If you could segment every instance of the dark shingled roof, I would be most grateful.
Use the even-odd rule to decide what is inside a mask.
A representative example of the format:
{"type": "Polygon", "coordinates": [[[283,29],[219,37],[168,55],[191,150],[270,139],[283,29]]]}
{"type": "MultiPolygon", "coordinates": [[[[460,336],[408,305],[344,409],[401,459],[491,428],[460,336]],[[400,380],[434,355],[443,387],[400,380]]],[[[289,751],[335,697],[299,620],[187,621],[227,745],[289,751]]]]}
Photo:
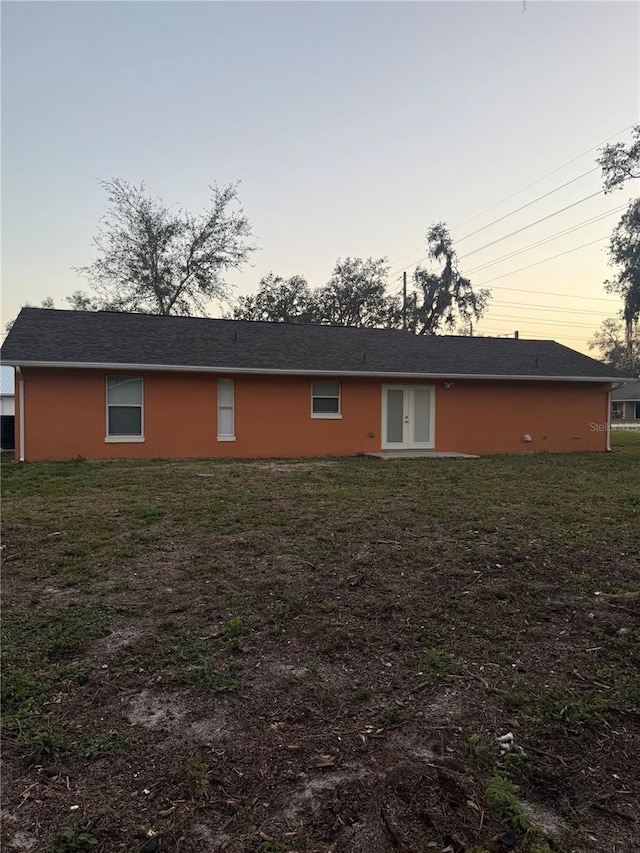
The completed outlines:
{"type": "Polygon", "coordinates": [[[636,401],[640,401],[640,379],[635,381],[631,380],[625,384],[622,388],[612,391],[612,401],[628,401],[632,402],[636,401]]]}
{"type": "Polygon", "coordinates": [[[553,341],[453,336],[414,336],[404,331],[316,325],[302,325],[106,312],[80,312],[23,307],[2,347],[1,356],[5,362],[23,365],[42,363],[54,364],[190,367],[203,369],[242,370],[342,374],[452,376],[549,377],[603,380],[620,378],[624,375],[597,361],[553,341]]]}

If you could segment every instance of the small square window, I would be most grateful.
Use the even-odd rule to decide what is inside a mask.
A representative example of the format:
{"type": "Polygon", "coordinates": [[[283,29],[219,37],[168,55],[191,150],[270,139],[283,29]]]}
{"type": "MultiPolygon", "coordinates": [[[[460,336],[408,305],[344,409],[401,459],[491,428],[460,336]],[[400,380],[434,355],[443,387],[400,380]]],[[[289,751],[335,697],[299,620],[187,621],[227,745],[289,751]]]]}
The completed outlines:
{"type": "Polygon", "coordinates": [[[341,418],[341,386],[339,382],[331,381],[313,381],[311,391],[312,398],[311,411],[311,416],[318,418],[341,418]]]}

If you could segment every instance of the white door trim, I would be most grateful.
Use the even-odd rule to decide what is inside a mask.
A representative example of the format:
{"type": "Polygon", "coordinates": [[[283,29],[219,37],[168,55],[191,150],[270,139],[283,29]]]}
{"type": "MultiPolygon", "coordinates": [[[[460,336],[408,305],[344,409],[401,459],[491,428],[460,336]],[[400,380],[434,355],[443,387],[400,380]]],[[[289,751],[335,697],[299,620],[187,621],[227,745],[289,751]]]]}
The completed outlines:
{"type": "Polygon", "coordinates": [[[382,413],[381,436],[381,450],[435,449],[435,401],[436,397],[434,385],[415,385],[383,384],[382,389],[382,413]],[[411,442],[414,412],[413,395],[414,390],[426,391],[430,392],[429,423],[430,442],[411,442]],[[387,390],[400,390],[404,391],[403,400],[403,442],[387,442],[387,390]]]}

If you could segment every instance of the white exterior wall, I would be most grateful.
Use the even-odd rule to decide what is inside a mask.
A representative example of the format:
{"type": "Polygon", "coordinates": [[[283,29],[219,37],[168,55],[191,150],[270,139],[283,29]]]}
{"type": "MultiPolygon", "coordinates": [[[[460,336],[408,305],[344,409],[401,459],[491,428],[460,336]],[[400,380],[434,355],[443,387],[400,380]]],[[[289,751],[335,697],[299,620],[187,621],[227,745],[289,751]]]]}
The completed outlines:
{"type": "Polygon", "coordinates": [[[10,416],[15,415],[15,400],[14,396],[2,396],[0,399],[0,416],[10,416]]]}

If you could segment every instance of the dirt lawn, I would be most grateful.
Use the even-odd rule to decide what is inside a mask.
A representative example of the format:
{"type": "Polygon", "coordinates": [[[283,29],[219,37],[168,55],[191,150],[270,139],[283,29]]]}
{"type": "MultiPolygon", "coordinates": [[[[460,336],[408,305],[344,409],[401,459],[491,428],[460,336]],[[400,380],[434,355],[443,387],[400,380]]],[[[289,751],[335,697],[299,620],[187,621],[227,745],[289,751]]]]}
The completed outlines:
{"type": "Polygon", "coordinates": [[[580,851],[632,853],[640,844],[640,435],[619,434],[612,454],[530,455],[468,459],[267,461],[79,462],[3,466],[3,850],[56,853],[83,851],[262,851],[481,853],[580,851]]]}

